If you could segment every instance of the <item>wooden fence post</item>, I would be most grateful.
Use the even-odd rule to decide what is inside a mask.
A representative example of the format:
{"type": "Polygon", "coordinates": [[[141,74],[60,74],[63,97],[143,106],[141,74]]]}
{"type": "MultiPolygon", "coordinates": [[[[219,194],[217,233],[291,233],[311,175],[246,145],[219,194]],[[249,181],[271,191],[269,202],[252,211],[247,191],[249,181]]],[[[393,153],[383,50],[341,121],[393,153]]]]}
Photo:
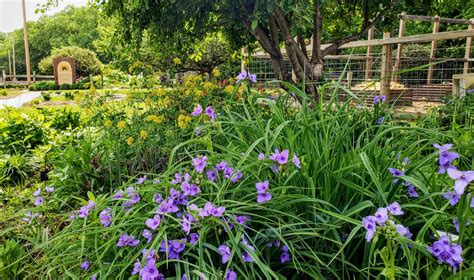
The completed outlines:
{"type": "MultiPolygon", "coordinates": [[[[403,46],[402,42],[397,45],[396,62],[395,60],[394,73],[395,71],[394,80],[396,82],[398,82],[399,78],[398,70],[399,72],[401,65],[402,48],[403,46]]],[[[398,37],[402,37],[404,36],[405,28],[405,20],[406,12],[403,12],[401,15],[400,19],[399,28],[399,32],[398,37]]]]}
{"type": "Polygon", "coordinates": [[[246,48],[242,48],[241,51],[242,56],[241,61],[241,72],[245,71],[246,69],[246,64],[245,60],[246,54],[247,53],[246,48]]]}
{"type": "MultiPolygon", "coordinates": [[[[366,59],[365,74],[365,81],[369,80],[371,77],[372,63],[373,65],[372,55],[372,51],[373,47],[372,46],[368,46],[367,49],[366,59]]],[[[375,27],[371,27],[368,31],[368,40],[372,40],[374,39],[375,27]]]]}
{"type": "MultiPolygon", "coordinates": [[[[466,44],[465,55],[464,60],[465,58],[463,69],[463,73],[466,74],[468,73],[469,67],[469,62],[472,42],[472,38],[474,37],[468,37],[466,40],[466,44]]],[[[470,30],[474,29],[474,18],[473,18],[469,20],[471,21],[471,23],[468,28],[470,30]]]]}
{"type": "Polygon", "coordinates": [[[32,77],[33,83],[36,82],[36,73],[37,72],[33,71],[33,76],[32,77]]]}
{"type": "MultiPolygon", "coordinates": [[[[392,57],[391,44],[384,44],[382,47],[382,55],[381,72],[380,91],[381,95],[386,95],[388,98],[388,96],[390,92],[390,85],[392,73],[392,57]]],[[[383,39],[387,39],[390,38],[390,32],[384,32],[383,35],[383,39]]]]}
{"type": "MultiPolygon", "coordinates": [[[[430,64],[434,62],[435,55],[437,43],[436,39],[431,42],[431,48],[429,62],[430,64]]],[[[431,84],[432,82],[433,77],[434,65],[429,65],[427,80],[427,84],[431,84]]],[[[434,18],[433,27],[433,34],[438,33],[439,29],[439,16],[436,15],[434,18]]]]}
{"type": "Polygon", "coordinates": [[[347,87],[350,91],[352,85],[353,73],[354,72],[350,71],[348,72],[347,73],[347,87]]]}
{"type": "Polygon", "coordinates": [[[2,77],[5,90],[6,88],[6,75],[5,70],[2,70],[2,77]]]}

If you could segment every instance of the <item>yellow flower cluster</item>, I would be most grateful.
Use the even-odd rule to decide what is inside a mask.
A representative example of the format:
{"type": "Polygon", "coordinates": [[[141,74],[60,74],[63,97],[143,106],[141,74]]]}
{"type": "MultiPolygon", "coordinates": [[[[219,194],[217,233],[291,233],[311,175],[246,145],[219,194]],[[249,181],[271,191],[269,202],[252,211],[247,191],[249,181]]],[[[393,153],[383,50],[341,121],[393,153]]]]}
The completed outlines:
{"type": "Polygon", "coordinates": [[[121,130],[125,128],[126,126],[126,122],[124,121],[119,121],[117,124],[117,128],[121,130]]]}
{"type": "Polygon", "coordinates": [[[158,108],[167,108],[172,104],[172,100],[167,96],[166,97],[159,100],[157,104],[158,108]]]}
{"type": "Polygon", "coordinates": [[[146,117],[146,120],[158,124],[162,123],[164,120],[165,119],[164,116],[160,115],[161,116],[152,115],[150,115],[146,117]]]}
{"type": "Polygon", "coordinates": [[[221,75],[221,74],[218,68],[217,67],[212,70],[212,75],[215,77],[220,77],[221,75]]]}
{"type": "Polygon", "coordinates": [[[128,137],[127,140],[127,144],[129,145],[133,144],[134,140],[133,137],[128,137]]]}
{"type": "Polygon", "coordinates": [[[105,127],[110,128],[112,125],[113,124],[111,120],[107,119],[106,121],[105,119],[104,125],[105,127]]]}
{"type": "Polygon", "coordinates": [[[232,85],[227,85],[224,89],[224,91],[230,94],[232,94],[234,91],[234,86],[232,85]]]}
{"type": "Polygon", "coordinates": [[[208,91],[218,88],[218,86],[211,82],[205,82],[203,85],[204,90],[207,91],[208,91]]]}
{"type": "Polygon", "coordinates": [[[189,116],[184,115],[180,114],[178,117],[178,127],[182,129],[183,129],[188,127],[190,120],[191,122],[191,117],[189,116]]]}
{"type": "Polygon", "coordinates": [[[140,137],[144,140],[146,140],[148,138],[148,134],[147,131],[143,130],[141,130],[140,133],[140,137]]]}
{"type": "Polygon", "coordinates": [[[172,60],[174,64],[178,65],[181,64],[181,60],[180,59],[176,57],[177,58],[173,58],[173,60],[172,60]]]}

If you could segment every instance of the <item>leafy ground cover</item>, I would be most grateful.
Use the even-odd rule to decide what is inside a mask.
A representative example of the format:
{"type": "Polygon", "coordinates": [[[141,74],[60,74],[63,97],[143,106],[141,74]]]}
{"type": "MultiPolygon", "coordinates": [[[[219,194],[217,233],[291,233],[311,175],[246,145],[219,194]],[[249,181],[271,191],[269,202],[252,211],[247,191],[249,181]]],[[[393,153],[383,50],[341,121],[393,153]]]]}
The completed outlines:
{"type": "Polygon", "coordinates": [[[11,210],[1,218],[0,275],[5,278],[156,279],[351,279],[355,278],[468,279],[474,275],[472,229],[474,149],[472,95],[455,100],[419,119],[400,121],[392,117],[392,110],[384,98],[377,97],[370,107],[351,94],[351,99],[341,103],[337,92],[339,85],[322,87],[319,92],[331,92],[329,99],[320,102],[306,96],[304,91],[287,84],[287,92],[249,89],[252,77],[242,76],[237,84],[215,84],[191,75],[182,86],[133,92],[122,102],[106,102],[104,96],[96,95],[84,99],[79,110],[45,110],[27,114],[11,114],[2,122],[0,147],[4,155],[1,167],[3,178],[2,208],[11,210]],[[11,163],[15,156],[18,163],[14,170],[11,163]],[[297,95],[303,103],[295,107],[297,95]]]}

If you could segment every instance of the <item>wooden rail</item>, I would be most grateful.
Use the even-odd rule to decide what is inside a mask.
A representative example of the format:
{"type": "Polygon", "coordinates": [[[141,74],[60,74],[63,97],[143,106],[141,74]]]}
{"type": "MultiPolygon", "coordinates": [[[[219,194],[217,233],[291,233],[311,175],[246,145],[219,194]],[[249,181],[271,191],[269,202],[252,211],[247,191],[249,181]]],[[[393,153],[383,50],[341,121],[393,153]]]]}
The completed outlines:
{"type": "Polygon", "coordinates": [[[470,25],[474,24],[474,20],[472,19],[468,20],[462,19],[456,19],[448,18],[427,16],[411,15],[407,15],[403,13],[399,15],[399,19],[406,20],[420,21],[427,22],[433,22],[438,21],[444,23],[461,24],[470,25]]]}

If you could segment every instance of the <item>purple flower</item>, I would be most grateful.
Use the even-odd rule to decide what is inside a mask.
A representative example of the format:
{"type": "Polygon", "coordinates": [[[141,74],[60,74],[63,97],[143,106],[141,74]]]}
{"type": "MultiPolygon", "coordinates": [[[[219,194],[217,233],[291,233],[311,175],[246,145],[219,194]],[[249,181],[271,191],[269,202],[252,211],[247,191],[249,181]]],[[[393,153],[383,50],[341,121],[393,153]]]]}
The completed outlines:
{"type": "Polygon", "coordinates": [[[406,175],[404,173],[404,172],[401,171],[401,170],[394,168],[388,168],[388,171],[393,175],[391,176],[398,177],[406,175]]]}
{"type": "Polygon", "coordinates": [[[232,174],[234,173],[234,169],[232,167],[228,166],[226,167],[225,168],[223,174],[224,172],[224,178],[228,179],[231,178],[232,174]]]}
{"type": "Polygon", "coordinates": [[[247,76],[247,72],[248,71],[244,70],[235,78],[239,81],[241,81],[246,79],[248,75],[247,76]]]}
{"type": "Polygon", "coordinates": [[[291,256],[290,256],[288,247],[285,245],[281,247],[282,254],[280,256],[280,262],[283,263],[289,262],[291,260],[291,256]]]}
{"type": "Polygon", "coordinates": [[[410,184],[408,188],[408,196],[412,198],[416,198],[420,196],[419,195],[416,190],[416,187],[415,186],[410,184]]]}
{"type": "Polygon", "coordinates": [[[301,168],[301,162],[297,155],[295,154],[294,153],[293,159],[293,163],[297,168],[301,168]]]}
{"type": "Polygon", "coordinates": [[[147,243],[150,243],[152,239],[152,234],[148,229],[144,229],[142,232],[142,237],[144,237],[147,241],[147,243]]]}
{"type": "Polygon", "coordinates": [[[378,209],[374,216],[376,221],[379,225],[384,225],[386,222],[388,218],[387,208],[378,208],[378,209]]]}
{"type": "Polygon", "coordinates": [[[147,219],[145,223],[146,225],[147,226],[153,230],[157,230],[155,229],[160,225],[161,219],[160,215],[156,214],[153,218],[147,219]]]}
{"type": "Polygon", "coordinates": [[[271,168],[272,172],[277,173],[280,171],[279,167],[277,165],[273,165],[271,168]]]}
{"type": "Polygon", "coordinates": [[[454,193],[448,192],[443,195],[443,197],[448,200],[449,200],[449,202],[452,206],[456,205],[459,201],[461,195],[454,193]]]}
{"type": "Polygon", "coordinates": [[[142,177],[139,177],[137,180],[136,184],[143,184],[146,180],[146,176],[142,177]]]}
{"type": "Polygon", "coordinates": [[[46,192],[50,193],[54,192],[55,188],[53,187],[46,186],[45,188],[46,192]]]}
{"type": "Polygon", "coordinates": [[[181,278],[181,280],[188,280],[188,278],[186,274],[183,274],[181,278]]]}
{"type": "Polygon", "coordinates": [[[140,272],[141,266],[141,264],[139,260],[137,259],[134,265],[134,267],[131,273],[131,275],[134,275],[140,272]]]}
{"type": "Polygon", "coordinates": [[[85,262],[81,263],[80,267],[85,271],[86,271],[88,270],[90,266],[90,262],[88,261],[83,261],[85,262]]]}
{"type": "Polygon", "coordinates": [[[43,204],[43,198],[41,196],[37,196],[34,203],[35,206],[38,206],[43,204]]]}
{"type": "Polygon", "coordinates": [[[193,158],[192,161],[192,165],[195,167],[196,171],[196,172],[201,173],[203,172],[205,167],[206,167],[207,161],[207,156],[203,156],[201,157],[193,158]]]}
{"type": "MultiPolygon", "coordinates": [[[[246,262],[254,262],[254,261],[253,257],[249,254],[247,250],[242,253],[242,257],[245,263],[246,262]]],[[[255,250],[248,242],[245,238],[246,237],[242,237],[242,244],[246,246],[248,250],[254,252],[255,250]]]]}
{"type": "Polygon", "coordinates": [[[215,113],[215,112],[212,106],[208,106],[205,110],[205,112],[211,120],[214,120],[216,116],[215,113]]]}
{"type": "Polygon", "coordinates": [[[362,219],[362,222],[363,226],[366,230],[367,231],[366,234],[365,239],[366,237],[367,242],[370,242],[374,236],[375,235],[376,227],[376,218],[373,216],[367,216],[362,219]]]}
{"type": "Polygon", "coordinates": [[[257,79],[256,74],[250,74],[249,72],[249,80],[254,83],[258,82],[257,81],[257,79]]]}
{"type": "Polygon", "coordinates": [[[116,193],[113,197],[113,199],[119,199],[123,197],[123,195],[122,191],[118,191],[117,194],[116,193]]]}
{"type": "Polygon", "coordinates": [[[402,215],[405,213],[401,210],[401,207],[398,202],[393,202],[392,204],[388,205],[388,207],[387,208],[390,213],[395,216],[402,215]]]}
{"type": "Polygon", "coordinates": [[[386,101],[386,96],[384,95],[380,95],[382,96],[375,96],[373,101],[374,105],[378,105],[379,104],[386,101]]]}
{"type": "Polygon", "coordinates": [[[206,173],[208,180],[214,182],[217,180],[217,174],[215,170],[213,169],[209,169],[211,170],[207,170],[206,173]]]}
{"type": "Polygon", "coordinates": [[[460,157],[460,155],[454,152],[449,151],[449,149],[451,149],[453,145],[451,144],[446,144],[441,146],[435,143],[433,146],[438,149],[440,154],[438,160],[440,168],[439,171],[440,174],[444,174],[446,172],[447,168],[452,167],[452,162],[456,159],[460,157]]]}
{"type": "Polygon", "coordinates": [[[428,251],[437,258],[440,263],[448,263],[453,269],[453,273],[458,268],[463,260],[462,257],[462,247],[455,243],[451,243],[448,236],[444,234],[439,240],[434,242],[432,246],[428,247],[428,251]]]}
{"type": "Polygon", "coordinates": [[[128,246],[133,247],[137,246],[139,242],[139,240],[135,239],[133,235],[131,235],[129,236],[128,234],[124,233],[119,238],[117,245],[117,247],[124,247],[128,246]]]}
{"type": "Polygon", "coordinates": [[[278,149],[275,149],[275,151],[269,158],[277,162],[281,165],[283,165],[287,163],[288,162],[289,152],[288,150],[284,150],[281,152],[280,153],[278,149]]]}
{"type": "Polygon", "coordinates": [[[474,181],[474,171],[460,171],[454,168],[451,167],[446,170],[448,174],[451,179],[455,180],[454,189],[456,194],[462,195],[463,194],[466,187],[470,182],[474,181]]]}
{"type": "Polygon", "coordinates": [[[261,153],[258,155],[258,159],[260,160],[264,160],[265,158],[265,154],[261,153]]]}
{"type": "Polygon", "coordinates": [[[179,211],[179,209],[174,203],[174,202],[173,198],[169,197],[161,203],[157,210],[157,213],[160,214],[170,213],[174,213],[179,211]]]}
{"type": "Polygon", "coordinates": [[[376,122],[377,125],[380,125],[384,122],[385,118],[386,117],[382,116],[378,118],[376,122]]]}
{"type": "Polygon", "coordinates": [[[97,275],[95,274],[91,276],[90,280],[96,280],[97,279],[97,275]]]}
{"type": "Polygon", "coordinates": [[[237,279],[237,275],[234,271],[230,270],[227,270],[225,274],[225,280],[235,280],[237,279]]]}
{"type": "Polygon", "coordinates": [[[230,246],[229,248],[228,246],[223,244],[218,247],[218,250],[222,257],[222,263],[224,264],[228,262],[230,258],[231,254],[230,246]]]}
{"type": "Polygon", "coordinates": [[[397,224],[396,227],[396,229],[399,234],[408,238],[411,238],[412,236],[412,235],[408,227],[404,227],[403,225],[397,224]]]}
{"type": "Polygon", "coordinates": [[[268,191],[269,187],[269,182],[270,181],[266,180],[262,182],[257,182],[255,186],[256,186],[257,193],[264,193],[268,191]]]}
{"type": "Polygon", "coordinates": [[[182,182],[183,179],[181,174],[179,173],[175,173],[175,180],[174,178],[171,182],[171,184],[176,185],[182,182]]]}
{"type": "Polygon", "coordinates": [[[247,215],[238,216],[234,215],[235,220],[236,218],[237,223],[238,223],[245,226],[247,222],[251,220],[251,217],[247,215]]]}
{"type": "Polygon", "coordinates": [[[200,136],[202,133],[201,128],[200,127],[196,127],[195,130],[195,134],[196,136],[200,136]]]}
{"type": "Polygon", "coordinates": [[[239,181],[243,176],[243,173],[242,172],[238,172],[233,176],[232,176],[230,181],[233,183],[235,183],[239,181]]]}
{"type": "Polygon", "coordinates": [[[222,161],[216,165],[216,169],[219,171],[221,171],[225,170],[227,166],[228,166],[226,161],[222,161]]]}
{"type": "Polygon", "coordinates": [[[166,244],[163,240],[160,245],[160,251],[163,252],[167,252],[168,254],[168,258],[171,259],[179,259],[180,257],[180,253],[185,250],[185,246],[184,242],[186,242],[186,238],[179,240],[169,240],[166,244]]]}
{"type": "Polygon", "coordinates": [[[474,195],[471,200],[470,207],[470,208],[474,208],[474,195]]]}
{"type": "Polygon", "coordinates": [[[203,111],[203,109],[201,105],[199,104],[198,103],[191,114],[191,116],[195,116],[200,115],[203,111]]]}
{"type": "Polygon", "coordinates": [[[77,215],[81,218],[86,218],[88,216],[89,212],[89,207],[88,209],[87,205],[83,206],[79,209],[79,215],[77,215]]]}
{"type": "Polygon", "coordinates": [[[154,196],[154,200],[157,204],[161,204],[163,200],[162,195],[158,193],[157,192],[154,196]]]}
{"type": "Polygon", "coordinates": [[[164,278],[163,274],[160,273],[156,267],[155,260],[153,259],[149,259],[151,260],[148,260],[146,265],[140,270],[140,273],[139,273],[142,280],[153,280],[164,279],[164,278]]]}
{"type": "Polygon", "coordinates": [[[216,207],[210,202],[206,202],[205,207],[204,205],[203,209],[200,209],[198,215],[201,217],[209,217],[207,216],[221,217],[225,210],[225,207],[221,206],[222,207],[216,207]]]}
{"type": "MultiPolygon", "coordinates": [[[[453,218],[453,225],[454,225],[457,232],[459,233],[459,222],[457,218],[453,218]]],[[[470,224],[470,222],[468,221],[466,221],[465,226],[471,225],[470,224]]]]}
{"type": "Polygon", "coordinates": [[[103,227],[108,227],[111,223],[112,219],[112,216],[110,214],[111,208],[106,208],[99,214],[100,222],[101,223],[105,226],[103,227]]]}
{"type": "Polygon", "coordinates": [[[261,204],[266,202],[270,200],[271,200],[272,196],[271,193],[267,192],[265,193],[258,193],[257,196],[257,203],[261,204]]]}
{"type": "Polygon", "coordinates": [[[189,235],[190,239],[190,244],[193,245],[199,240],[199,234],[195,233],[192,233],[189,235]]]}
{"type": "Polygon", "coordinates": [[[41,192],[41,188],[39,188],[32,194],[37,197],[38,196],[40,196],[41,192]]]}
{"type": "Polygon", "coordinates": [[[185,215],[184,215],[182,219],[181,226],[182,224],[182,230],[187,234],[189,234],[191,229],[191,223],[195,221],[194,217],[190,214],[189,213],[185,215]]]}

